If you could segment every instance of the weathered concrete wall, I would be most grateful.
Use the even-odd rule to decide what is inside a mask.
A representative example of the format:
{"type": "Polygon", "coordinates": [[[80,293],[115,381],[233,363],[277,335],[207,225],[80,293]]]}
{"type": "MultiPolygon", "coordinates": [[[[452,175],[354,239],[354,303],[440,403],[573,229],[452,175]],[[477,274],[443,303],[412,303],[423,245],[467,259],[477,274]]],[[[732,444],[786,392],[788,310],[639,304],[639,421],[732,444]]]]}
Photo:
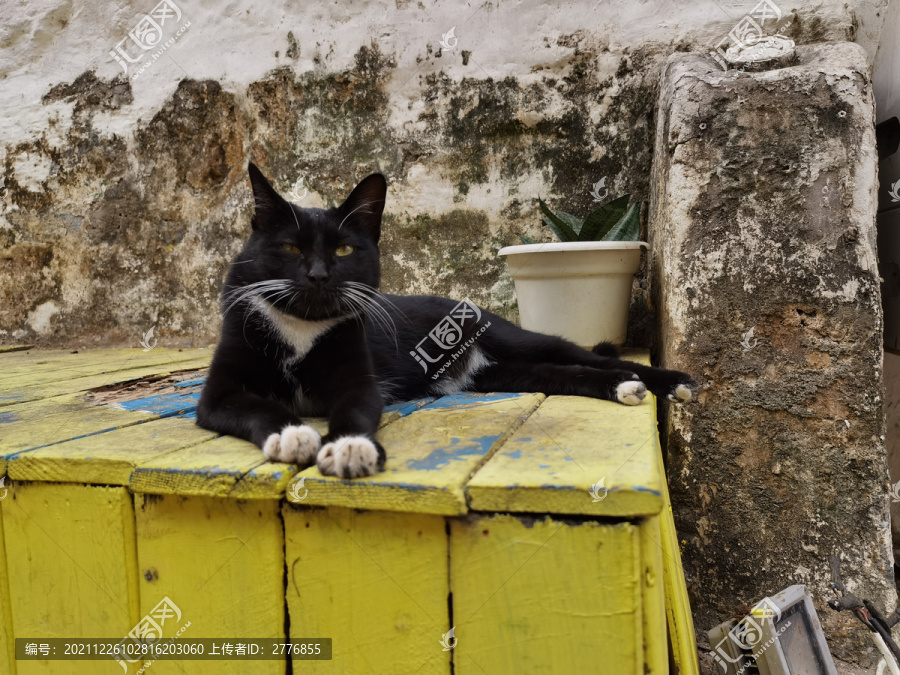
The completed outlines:
{"type": "MultiPolygon", "coordinates": [[[[368,2],[243,4],[208,0],[173,0],[182,14],[161,24],[165,51],[151,50],[149,67],[130,65],[126,75],[110,54],[146,12],[152,13],[158,0],[77,5],[40,0],[0,5],[0,341],[56,344],[135,343],[154,324],[163,344],[207,344],[215,339],[219,322],[215,298],[227,263],[247,234],[250,197],[243,168],[252,156],[283,190],[296,186],[301,205],[328,205],[368,172],[382,170],[391,182],[383,251],[386,289],[470,297],[508,316],[515,316],[513,287],[495,250],[516,241],[515,231],[538,235],[537,195],[579,214],[592,207],[591,185],[604,177],[610,194],[648,195],[659,67],[672,51],[709,50],[757,3],[571,2],[560,5],[531,2],[440,3],[368,2]]],[[[886,2],[803,1],[783,8],[789,35],[800,42],[855,38],[874,56],[886,2]]],[[[633,341],[646,344],[651,327],[643,310],[648,283],[638,280],[633,341]]]]}
{"type": "Polygon", "coordinates": [[[864,53],[857,45],[844,43],[799,48],[799,65],[761,73],[723,72],[703,56],[673,55],[662,77],[651,218],[652,278],[660,321],[663,364],[692,373],[704,386],[699,405],[670,410],[668,425],[668,473],[698,630],[710,629],[732,610],[795,583],[805,583],[815,595],[834,655],[850,659],[871,648],[863,629],[824,607],[830,579],[829,556],[840,555],[849,588],[890,611],[896,603],[891,553],[884,432],[880,300],[875,248],[876,174],[873,97],[864,53]]]}

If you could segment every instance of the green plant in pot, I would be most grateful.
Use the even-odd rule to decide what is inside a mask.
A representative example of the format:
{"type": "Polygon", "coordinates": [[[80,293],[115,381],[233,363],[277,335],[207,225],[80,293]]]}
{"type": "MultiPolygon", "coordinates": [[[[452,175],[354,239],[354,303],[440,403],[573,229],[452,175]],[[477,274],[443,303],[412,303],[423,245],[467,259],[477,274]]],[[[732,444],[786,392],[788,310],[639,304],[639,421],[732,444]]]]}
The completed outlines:
{"type": "Polygon", "coordinates": [[[641,202],[629,205],[630,195],[626,195],[599,207],[582,219],[564,211],[553,212],[542,199],[538,199],[543,224],[551,229],[560,242],[544,243],[522,234],[517,235],[524,244],[502,248],[498,254],[506,259],[515,284],[522,327],[539,332],[559,335],[588,348],[603,340],[621,345],[625,341],[633,278],[640,265],[641,249],[648,245],[639,241],[641,202]]]}
{"type": "MultiPolygon", "coordinates": [[[[582,219],[563,211],[554,213],[541,198],[537,199],[543,215],[543,224],[551,229],[560,242],[638,241],[640,233],[640,203],[628,204],[631,195],[626,195],[599,207],[582,219]]],[[[528,236],[517,234],[524,244],[536,244],[540,242],[528,236]]]]}

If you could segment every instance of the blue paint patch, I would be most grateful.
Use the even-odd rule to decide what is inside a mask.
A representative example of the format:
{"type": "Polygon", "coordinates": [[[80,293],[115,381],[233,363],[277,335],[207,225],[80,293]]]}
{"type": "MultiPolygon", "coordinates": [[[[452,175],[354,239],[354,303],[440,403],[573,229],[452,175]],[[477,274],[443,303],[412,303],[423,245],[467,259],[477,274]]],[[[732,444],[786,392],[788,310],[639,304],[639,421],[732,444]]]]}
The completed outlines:
{"type": "Polygon", "coordinates": [[[637,492],[643,492],[651,494],[655,496],[661,496],[661,492],[653,489],[642,486],[630,486],[630,489],[637,492]]]}
{"type": "Polygon", "coordinates": [[[550,469],[551,467],[551,465],[539,465],[539,468],[542,469],[550,469]]]}
{"type": "Polygon", "coordinates": [[[427,405],[435,400],[432,396],[427,398],[415,399],[411,401],[393,404],[385,407],[384,410],[385,413],[396,412],[402,417],[404,417],[427,405]]]}
{"type": "Polygon", "coordinates": [[[564,457],[564,461],[572,462],[576,461],[574,459],[567,455],[568,456],[564,457]]]}
{"type": "Polygon", "coordinates": [[[516,442],[521,442],[528,443],[532,442],[532,438],[530,437],[521,437],[516,439],[516,442]]]}
{"type": "Polygon", "coordinates": [[[450,445],[433,449],[426,458],[407,460],[407,468],[413,470],[437,470],[448,465],[453,460],[460,460],[470,456],[484,456],[499,439],[499,435],[490,435],[477,438],[462,440],[456,437],[453,438],[450,445]]]}
{"type": "Polygon", "coordinates": [[[175,383],[174,386],[179,387],[183,387],[200,386],[205,385],[206,377],[202,377],[197,379],[184,381],[175,383]]]}
{"type": "Polygon", "coordinates": [[[14,393],[6,395],[0,396],[0,401],[17,401],[25,396],[23,393],[14,393]]]}
{"type": "Polygon", "coordinates": [[[115,403],[114,407],[123,410],[145,412],[157,415],[161,418],[177,416],[187,417],[195,414],[196,407],[200,397],[200,392],[179,392],[163,394],[115,403]]]}
{"type": "Polygon", "coordinates": [[[504,454],[514,459],[520,459],[522,454],[521,450],[515,450],[515,451],[503,453],[504,454]]]}
{"type": "Polygon", "coordinates": [[[529,394],[515,393],[498,393],[488,394],[473,392],[463,392],[461,393],[445,396],[423,407],[423,409],[439,409],[469,405],[473,405],[520,398],[529,394]]]}
{"type": "Polygon", "coordinates": [[[0,412],[0,424],[8,424],[16,421],[20,419],[16,413],[12,412],[0,412]]]}

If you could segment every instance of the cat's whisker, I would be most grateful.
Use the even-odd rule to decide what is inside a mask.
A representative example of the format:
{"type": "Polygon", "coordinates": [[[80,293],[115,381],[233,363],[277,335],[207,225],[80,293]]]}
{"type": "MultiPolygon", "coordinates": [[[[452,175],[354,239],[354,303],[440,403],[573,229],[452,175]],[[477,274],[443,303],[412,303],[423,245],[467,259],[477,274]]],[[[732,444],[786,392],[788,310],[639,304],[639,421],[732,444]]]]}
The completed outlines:
{"type": "Polygon", "coordinates": [[[265,280],[238,287],[223,294],[223,302],[228,302],[227,307],[223,310],[223,314],[227,314],[235,305],[245,302],[249,299],[257,297],[268,291],[277,291],[283,289],[291,283],[287,280],[282,280],[265,280]]]}
{"type": "Polygon", "coordinates": [[[341,294],[341,299],[345,301],[351,311],[358,319],[362,319],[364,325],[364,321],[368,314],[367,308],[363,302],[359,297],[348,292],[346,292],[341,294]]]}
{"type": "Polygon", "coordinates": [[[380,313],[381,308],[376,306],[372,306],[370,299],[353,292],[349,290],[343,297],[355,307],[359,309],[353,313],[364,322],[365,318],[369,318],[381,328],[385,334],[389,336],[395,344],[395,348],[398,348],[398,338],[395,326],[389,315],[380,313]]]}
{"type": "Polygon", "coordinates": [[[299,223],[296,213],[292,205],[291,204],[286,202],[287,205],[295,221],[298,230],[300,230],[301,229],[299,223]]]}
{"type": "Polygon", "coordinates": [[[408,324],[409,320],[405,313],[392,301],[385,295],[379,292],[376,288],[360,282],[352,281],[347,281],[345,284],[372,296],[373,298],[377,298],[377,302],[382,302],[389,306],[400,317],[408,324]]]}
{"type": "Polygon", "coordinates": [[[397,339],[398,335],[396,325],[388,312],[374,301],[371,297],[351,287],[346,287],[345,292],[348,297],[353,297],[367,310],[367,314],[382,327],[386,334],[391,336],[396,346],[398,343],[397,339]]]}
{"type": "Polygon", "coordinates": [[[254,284],[244,287],[238,288],[223,294],[223,302],[230,302],[226,310],[231,308],[236,304],[241,302],[247,298],[262,292],[267,289],[278,289],[283,287],[283,284],[254,284]]]}
{"type": "MultiPolygon", "coordinates": [[[[376,202],[372,201],[368,201],[370,202],[365,202],[347,214],[338,226],[338,230],[340,230],[342,226],[351,215],[360,209],[368,206],[376,202]]],[[[366,213],[371,213],[371,211],[367,211],[366,213]]]]}

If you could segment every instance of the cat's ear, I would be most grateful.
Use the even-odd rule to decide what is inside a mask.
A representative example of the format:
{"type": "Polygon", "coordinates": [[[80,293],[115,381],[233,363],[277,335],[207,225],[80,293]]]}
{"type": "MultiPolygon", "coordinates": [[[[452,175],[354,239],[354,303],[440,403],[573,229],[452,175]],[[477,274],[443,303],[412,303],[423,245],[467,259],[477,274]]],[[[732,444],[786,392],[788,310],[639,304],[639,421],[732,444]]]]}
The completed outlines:
{"type": "Polygon", "coordinates": [[[381,174],[372,174],[362,180],[355,188],[347,199],[338,209],[342,224],[359,227],[365,231],[377,243],[380,237],[381,220],[385,204],[387,186],[385,177],[381,174]]]}
{"type": "Polygon", "coordinates": [[[291,208],[275,190],[256,165],[250,162],[248,168],[254,201],[254,213],[251,223],[254,230],[264,229],[272,224],[279,215],[283,216],[285,209],[291,208]]]}

